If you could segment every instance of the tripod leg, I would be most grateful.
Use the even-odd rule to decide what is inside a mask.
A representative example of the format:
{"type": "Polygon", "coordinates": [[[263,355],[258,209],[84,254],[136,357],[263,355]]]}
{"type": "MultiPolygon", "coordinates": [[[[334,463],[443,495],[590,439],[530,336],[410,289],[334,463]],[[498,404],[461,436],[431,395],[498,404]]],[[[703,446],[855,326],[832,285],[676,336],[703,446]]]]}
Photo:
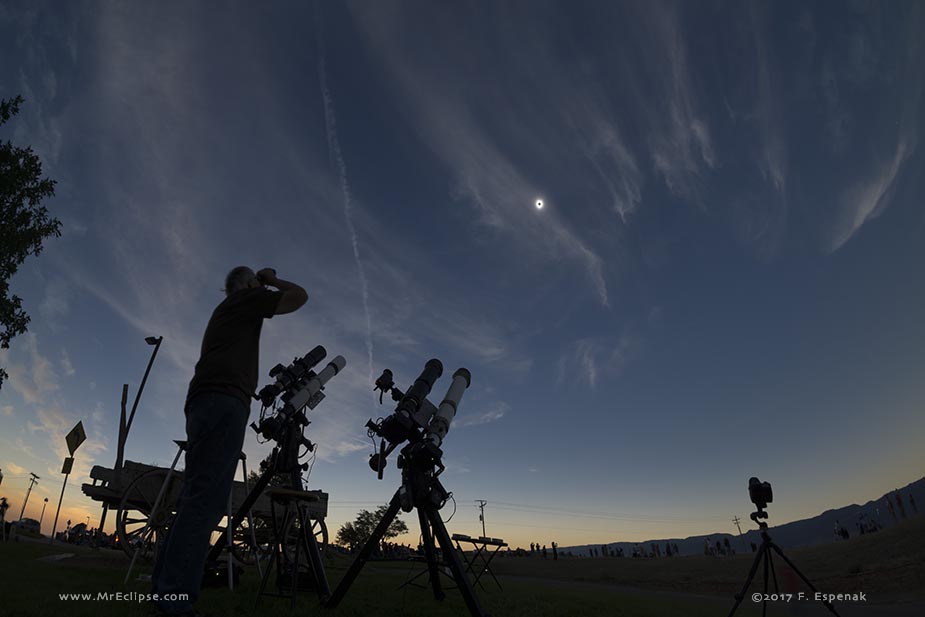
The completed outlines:
{"type": "Polygon", "coordinates": [[[330,596],[321,600],[321,604],[326,607],[335,608],[343,598],[369,557],[375,547],[382,539],[389,526],[394,519],[400,507],[401,497],[401,489],[399,489],[393,497],[386,512],[371,536],[364,545],[339,584],[330,596]]]}
{"type": "Polygon", "coordinates": [[[300,510],[300,531],[306,552],[311,563],[312,573],[314,577],[319,596],[323,600],[330,595],[331,591],[327,579],[319,546],[315,535],[312,531],[311,521],[306,508],[304,512],[300,510]]]}
{"type": "Polygon", "coordinates": [[[488,613],[483,610],[465,571],[459,555],[454,549],[453,543],[437,510],[430,506],[422,508],[430,522],[431,528],[443,552],[444,557],[452,571],[453,576],[470,612],[473,617],[488,617],[488,613]]]}
{"type": "Polygon", "coordinates": [[[728,615],[728,617],[732,617],[741,603],[745,595],[753,580],[759,566],[767,549],[766,545],[762,544],[757,553],[753,562],[746,580],[740,592],[735,595],[735,603],[728,615]]]}
{"type": "MultiPolygon", "coordinates": [[[[289,564],[290,572],[290,611],[294,608],[298,587],[299,565],[300,552],[302,546],[301,537],[297,536],[293,553],[293,561],[289,564]]],[[[300,525],[299,535],[301,532],[301,519],[298,502],[290,502],[287,506],[287,515],[290,507],[296,507],[295,518],[299,519],[300,525]]],[[[292,519],[287,516],[287,521],[283,528],[285,532],[289,530],[292,519]]]]}
{"type": "Polygon", "coordinates": [[[762,617],[766,617],[768,589],[768,573],[770,562],[770,558],[771,556],[769,551],[765,551],[763,561],[763,588],[762,609],[762,617]]]}
{"type": "Polygon", "coordinates": [[[441,601],[445,598],[445,594],[442,590],[440,582],[436,553],[433,534],[426,514],[421,508],[417,508],[422,533],[422,537],[431,585],[435,599],[441,601]]]}
{"type": "Polygon", "coordinates": [[[264,592],[271,573],[275,565],[278,577],[281,571],[281,564],[279,560],[279,531],[277,525],[276,507],[275,503],[272,499],[270,502],[271,510],[271,519],[273,530],[273,537],[272,556],[267,562],[266,567],[262,573],[261,582],[255,603],[255,609],[259,606],[260,600],[264,592]]]}
{"type": "Polygon", "coordinates": [[[772,558],[771,560],[772,554],[769,550],[767,553],[769,565],[773,583],[774,583],[774,587],[775,593],[779,594],[780,592],[775,570],[774,566],[772,558]]]}
{"type": "MultiPolygon", "coordinates": [[[[810,581],[782,551],[777,545],[772,542],[769,544],[778,554],[798,575],[814,593],[819,592],[810,581]]],[[[833,614],[837,617],[840,617],[831,602],[827,600],[822,600],[823,605],[833,614]]]]}

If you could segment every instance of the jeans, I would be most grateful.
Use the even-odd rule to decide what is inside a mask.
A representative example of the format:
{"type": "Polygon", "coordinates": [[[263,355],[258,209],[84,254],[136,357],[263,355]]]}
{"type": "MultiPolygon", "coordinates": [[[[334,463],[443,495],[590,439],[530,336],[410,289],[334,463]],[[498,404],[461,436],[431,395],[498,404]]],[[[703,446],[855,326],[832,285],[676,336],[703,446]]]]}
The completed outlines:
{"type": "Polygon", "coordinates": [[[244,438],[250,408],[242,401],[227,394],[202,392],[188,401],[185,409],[187,438],[183,484],[178,502],[176,515],[170,525],[152,574],[152,593],[162,597],[168,594],[188,594],[188,600],[159,600],[155,603],[164,611],[181,613],[190,610],[198,597],[211,536],[221,518],[227,514],[229,496],[244,438]]]}

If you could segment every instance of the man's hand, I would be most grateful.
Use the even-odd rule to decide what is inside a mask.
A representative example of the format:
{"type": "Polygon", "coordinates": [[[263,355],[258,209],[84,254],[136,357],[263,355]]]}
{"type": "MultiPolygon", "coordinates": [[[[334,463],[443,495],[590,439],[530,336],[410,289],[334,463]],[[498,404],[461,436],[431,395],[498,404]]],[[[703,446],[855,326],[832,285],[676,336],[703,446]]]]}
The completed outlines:
{"type": "Polygon", "coordinates": [[[281,314],[293,312],[305,304],[308,299],[308,294],[302,287],[294,283],[278,278],[274,269],[270,268],[264,268],[255,274],[261,284],[266,285],[271,285],[283,293],[277,308],[275,314],[281,314]]]}
{"type": "Polygon", "coordinates": [[[276,273],[275,269],[271,268],[264,268],[257,272],[256,276],[259,282],[265,285],[268,284],[273,284],[277,281],[276,273]]]}

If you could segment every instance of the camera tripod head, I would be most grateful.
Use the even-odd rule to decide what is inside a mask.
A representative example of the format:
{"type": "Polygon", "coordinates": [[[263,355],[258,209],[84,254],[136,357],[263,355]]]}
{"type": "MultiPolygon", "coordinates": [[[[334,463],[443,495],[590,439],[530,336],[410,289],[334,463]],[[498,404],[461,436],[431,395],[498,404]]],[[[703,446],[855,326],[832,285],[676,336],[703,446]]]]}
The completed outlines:
{"type": "Polygon", "coordinates": [[[393,414],[375,423],[371,418],[366,424],[370,437],[377,436],[382,438],[379,450],[370,456],[370,468],[377,472],[378,478],[382,479],[387,457],[397,446],[407,441],[414,447],[402,449],[402,463],[442,468],[440,448],[454,418],[464,391],[471,384],[471,373],[463,367],[454,372],[452,383],[439,407],[434,406],[427,398],[436,380],[442,375],[443,367],[439,359],[431,359],[426,363],[425,368],[405,394],[395,387],[392,371],[385,369],[375,383],[375,389],[380,391],[380,403],[385,392],[390,392],[392,397],[398,404],[393,414]]]}

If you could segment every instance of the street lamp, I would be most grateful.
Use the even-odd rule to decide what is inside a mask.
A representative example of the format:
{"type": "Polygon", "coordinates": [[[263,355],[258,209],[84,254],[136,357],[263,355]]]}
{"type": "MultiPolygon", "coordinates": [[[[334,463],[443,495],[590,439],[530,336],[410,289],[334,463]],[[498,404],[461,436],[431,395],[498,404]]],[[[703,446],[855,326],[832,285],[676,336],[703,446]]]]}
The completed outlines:
{"type": "MultiPolygon", "coordinates": [[[[143,390],[160,346],[163,340],[163,336],[149,336],[144,339],[147,344],[154,347],[138,390],[128,418],[125,422],[125,407],[128,385],[123,385],[122,412],[120,420],[116,462],[113,468],[116,474],[115,484],[121,487],[124,448],[143,390]]],[[[102,507],[102,512],[100,522],[100,531],[104,528],[107,516],[109,504],[105,502],[102,507]]]]}
{"type": "Polygon", "coordinates": [[[40,519],[39,523],[40,527],[39,532],[41,536],[41,526],[45,510],[47,506],[48,501],[48,497],[44,498],[44,502],[40,519]]]}

